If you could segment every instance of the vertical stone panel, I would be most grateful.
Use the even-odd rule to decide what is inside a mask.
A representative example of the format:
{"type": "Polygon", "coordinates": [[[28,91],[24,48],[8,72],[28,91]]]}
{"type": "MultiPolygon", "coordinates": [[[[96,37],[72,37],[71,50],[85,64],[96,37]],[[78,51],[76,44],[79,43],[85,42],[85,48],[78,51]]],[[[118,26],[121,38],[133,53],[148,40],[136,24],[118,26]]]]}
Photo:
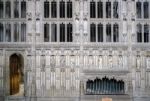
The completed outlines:
{"type": "Polygon", "coordinates": [[[4,78],[3,73],[4,64],[4,60],[3,56],[4,58],[3,53],[0,49],[0,97],[1,95],[3,91],[2,92],[3,88],[3,80],[4,82],[3,76],[4,78]]]}
{"type": "Polygon", "coordinates": [[[40,61],[41,63],[40,58],[40,56],[38,56],[40,55],[36,56],[36,66],[39,67],[40,67],[40,61]]]}
{"type": "Polygon", "coordinates": [[[59,91],[60,87],[60,68],[56,68],[56,89],[58,89],[59,91]]]}
{"type": "Polygon", "coordinates": [[[46,66],[50,66],[50,56],[48,55],[46,55],[46,66]]]}
{"type": "Polygon", "coordinates": [[[99,69],[102,69],[104,65],[103,62],[104,64],[104,60],[102,55],[99,55],[98,58],[98,63],[99,69]]]}
{"type": "Polygon", "coordinates": [[[128,66],[127,65],[127,56],[125,54],[123,57],[123,70],[127,70],[128,66]]]}
{"type": "Polygon", "coordinates": [[[150,89],[150,72],[148,72],[148,86],[150,89]]]}
{"type": "Polygon", "coordinates": [[[70,68],[66,68],[66,78],[65,76],[66,80],[66,90],[70,90],[70,82],[69,84],[70,80],[70,68]]]}
{"type": "Polygon", "coordinates": [[[135,80],[136,84],[136,88],[140,88],[141,86],[141,73],[140,72],[136,72],[136,82],[135,80]]]}
{"type": "Polygon", "coordinates": [[[59,55],[55,56],[56,58],[56,66],[60,66],[60,62],[61,58],[60,60],[61,56],[57,56],[59,55]]]}
{"type": "Polygon", "coordinates": [[[48,68],[46,68],[46,89],[49,90],[50,88],[50,67],[48,68]]]}
{"type": "Polygon", "coordinates": [[[40,84],[40,75],[41,77],[40,72],[40,68],[36,68],[36,85],[37,89],[40,89],[41,85],[40,84]]]}

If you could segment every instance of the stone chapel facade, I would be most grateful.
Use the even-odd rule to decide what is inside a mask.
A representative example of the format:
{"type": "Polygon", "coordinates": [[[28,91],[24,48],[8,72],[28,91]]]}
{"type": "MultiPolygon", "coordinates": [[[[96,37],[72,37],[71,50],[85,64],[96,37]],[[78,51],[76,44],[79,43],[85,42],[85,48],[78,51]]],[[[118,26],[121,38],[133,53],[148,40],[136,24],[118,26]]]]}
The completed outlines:
{"type": "Polygon", "coordinates": [[[150,0],[0,0],[0,101],[102,101],[102,98],[108,97],[115,101],[150,101],[150,0]]]}

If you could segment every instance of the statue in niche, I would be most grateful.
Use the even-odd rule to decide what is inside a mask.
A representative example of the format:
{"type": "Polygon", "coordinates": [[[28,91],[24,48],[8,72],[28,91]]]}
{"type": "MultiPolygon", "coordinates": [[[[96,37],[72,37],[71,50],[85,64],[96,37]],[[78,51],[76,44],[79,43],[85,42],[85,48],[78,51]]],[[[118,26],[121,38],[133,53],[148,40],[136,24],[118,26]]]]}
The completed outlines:
{"type": "Polygon", "coordinates": [[[141,65],[140,56],[137,56],[136,65],[137,69],[140,69],[140,63],[141,65]]]}
{"type": "Polygon", "coordinates": [[[80,26],[79,22],[79,18],[76,18],[75,21],[75,27],[76,33],[79,33],[79,24],[80,26]]]}
{"type": "Polygon", "coordinates": [[[40,21],[36,21],[36,33],[40,33],[40,27],[41,29],[40,25],[40,21]]]}
{"type": "Polygon", "coordinates": [[[74,56],[71,56],[70,62],[72,67],[73,65],[74,67],[75,63],[74,56]]]}
{"type": "Polygon", "coordinates": [[[54,67],[56,65],[56,61],[55,56],[51,56],[50,59],[50,63],[51,67],[54,67]]]}
{"type": "Polygon", "coordinates": [[[32,13],[30,12],[28,12],[27,15],[28,20],[32,20],[32,13]]]}
{"type": "Polygon", "coordinates": [[[123,27],[124,25],[123,32],[123,42],[126,42],[127,40],[127,21],[123,21],[123,27]]]}
{"type": "Polygon", "coordinates": [[[121,69],[123,66],[123,58],[120,54],[119,59],[119,60],[118,64],[121,69]]]}
{"type": "Polygon", "coordinates": [[[45,61],[46,61],[44,56],[41,56],[41,71],[45,71],[45,61]]]}
{"type": "Polygon", "coordinates": [[[93,65],[93,57],[91,56],[89,56],[89,65],[93,65]]]}
{"type": "Polygon", "coordinates": [[[87,0],[84,0],[83,4],[83,8],[84,16],[86,17],[88,14],[88,4],[87,0]]]}
{"type": "Polygon", "coordinates": [[[99,68],[102,68],[102,56],[99,56],[98,62],[99,68]]]}
{"type": "Polygon", "coordinates": [[[65,60],[65,56],[61,56],[60,65],[65,66],[66,62],[65,60]]]}
{"type": "Polygon", "coordinates": [[[37,12],[36,15],[36,20],[40,20],[40,13],[37,12]]]}
{"type": "Polygon", "coordinates": [[[75,0],[75,15],[78,16],[79,16],[80,10],[80,0],[75,0]]]}
{"type": "Polygon", "coordinates": [[[109,66],[111,69],[113,64],[112,61],[112,55],[110,55],[109,58],[109,66]]]}
{"type": "Polygon", "coordinates": [[[88,23],[86,18],[84,18],[84,34],[87,34],[88,27],[87,29],[88,26],[88,23]]]}
{"type": "Polygon", "coordinates": [[[147,65],[146,63],[147,68],[150,68],[150,57],[147,57],[147,65]]]}

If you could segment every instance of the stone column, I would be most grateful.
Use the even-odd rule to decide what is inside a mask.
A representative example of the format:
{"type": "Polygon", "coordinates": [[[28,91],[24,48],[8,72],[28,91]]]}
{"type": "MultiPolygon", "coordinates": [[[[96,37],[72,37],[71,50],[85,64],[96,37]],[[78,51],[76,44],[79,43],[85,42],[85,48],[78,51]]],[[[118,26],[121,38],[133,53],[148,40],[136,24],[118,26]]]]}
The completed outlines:
{"type": "Polygon", "coordinates": [[[3,76],[4,70],[3,72],[4,66],[4,58],[3,54],[4,56],[4,51],[2,50],[0,50],[0,96],[3,96],[4,94],[4,86],[3,85],[5,81],[4,80],[4,74],[3,76]]]}
{"type": "Polygon", "coordinates": [[[146,78],[145,80],[146,76],[146,66],[145,62],[146,60],[144,54],[144,53],[143,51],[141,56],[142,58],[141,62],[142,61],[141,75],[141,86],[142,90],[146,91],[145,90],[145,87],[146,83],[145,85],[146,80],[145,82],[146,78]]]}
{"type": "Polygon", "coordinates": [[[6,42],[6,30],[5,32],[6,28],[6,23],[3,22],[3,42],[6,42]]]}

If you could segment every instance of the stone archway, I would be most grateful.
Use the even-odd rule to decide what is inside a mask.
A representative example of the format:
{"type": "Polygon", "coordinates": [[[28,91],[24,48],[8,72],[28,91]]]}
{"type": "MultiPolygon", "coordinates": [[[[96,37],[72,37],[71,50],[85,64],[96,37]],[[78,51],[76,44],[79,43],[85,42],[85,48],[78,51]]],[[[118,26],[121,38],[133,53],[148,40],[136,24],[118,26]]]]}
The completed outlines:
{"type": "Polygon", "coordinates": [[[24,71],[23,67],[24,65],[23,60],[24,62],[22,55],[18,54],[14,54],[10,56],[9,59],[10,63],[9,61],[9,75],[10,87],[9,85],[10,89],[10,95],[16,95],[20,96],[18,95],[23,95],[24,93],[24,81],[23,77],[24,79],[23,69],[24,71]]]}

